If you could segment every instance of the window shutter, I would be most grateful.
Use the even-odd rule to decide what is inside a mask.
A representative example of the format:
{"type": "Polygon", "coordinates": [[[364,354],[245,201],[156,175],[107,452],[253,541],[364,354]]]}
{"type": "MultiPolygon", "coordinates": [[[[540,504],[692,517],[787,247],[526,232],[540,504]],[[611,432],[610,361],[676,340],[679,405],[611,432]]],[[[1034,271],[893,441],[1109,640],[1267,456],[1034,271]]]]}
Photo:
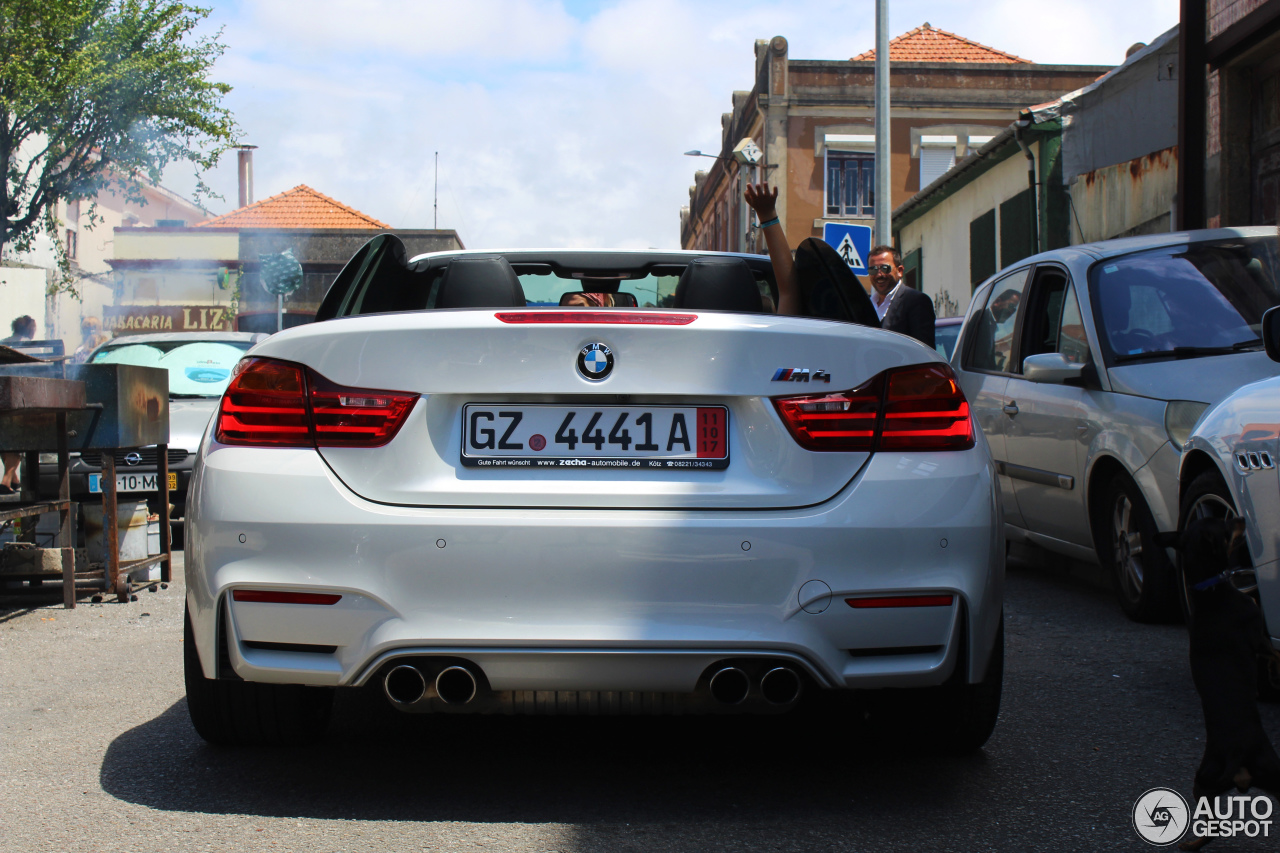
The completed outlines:
{"type": "Polygon", "coordinates": [[[955,149],[953,145],[946,147],[920,147],[920,181],[919,188],[923,189],[954,166],[955,160],[955,149]]]}
{"type": "Polygon", "coordinates": [[[995,217],[994,208],[970,222],[970,271],[971,287],[976,289],[979,284],[996,272],[995,217]]]}
{"type": "Polygon", "coordinates": [[[1024,258],[1036,253],[1033,236],[1034,201],[1031,190],[1027,189],[1004,202],[1000,206],[1000,267],[1004,268],[1024,258]]]}

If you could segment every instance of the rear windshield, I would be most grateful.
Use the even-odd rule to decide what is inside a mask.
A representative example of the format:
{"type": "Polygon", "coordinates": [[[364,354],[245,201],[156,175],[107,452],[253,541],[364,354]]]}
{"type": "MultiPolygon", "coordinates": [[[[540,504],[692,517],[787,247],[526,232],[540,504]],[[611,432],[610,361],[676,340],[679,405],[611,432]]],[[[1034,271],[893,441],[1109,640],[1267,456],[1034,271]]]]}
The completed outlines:
{"type": "Polygon", "coordinates": [[[169,375],[169,393],[172,398],[219,397],[229,383],[234,366],[252,346],[251,342],[199,341],[130,343],[126,340],[106,345],[95,352],[91,360],[94,364],[124,364],[165,368],[169,375]]]}
{"type": "Polygon", "coordinates": [[[1218,354],[1261,348],[1260,331],[1262,313],[1280,303],[1280,262],[1275,238],[1255,238],[1171,247],[1102,261],[1091,268],[1090,287],[1096,321],[1109,364],[1218,354]]]}

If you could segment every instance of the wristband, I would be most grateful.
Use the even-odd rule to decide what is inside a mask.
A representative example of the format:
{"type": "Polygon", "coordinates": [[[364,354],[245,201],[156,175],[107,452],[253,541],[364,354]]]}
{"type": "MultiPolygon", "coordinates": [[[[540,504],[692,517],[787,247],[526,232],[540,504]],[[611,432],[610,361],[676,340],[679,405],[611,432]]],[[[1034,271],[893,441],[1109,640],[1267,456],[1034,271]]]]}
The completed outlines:
{"type": "Polygon", "coordinates": [[[760,223],[761,230],[762,229],[775,225],[780,224],[779,217],[776,216],[766,221],[760,223]]]}

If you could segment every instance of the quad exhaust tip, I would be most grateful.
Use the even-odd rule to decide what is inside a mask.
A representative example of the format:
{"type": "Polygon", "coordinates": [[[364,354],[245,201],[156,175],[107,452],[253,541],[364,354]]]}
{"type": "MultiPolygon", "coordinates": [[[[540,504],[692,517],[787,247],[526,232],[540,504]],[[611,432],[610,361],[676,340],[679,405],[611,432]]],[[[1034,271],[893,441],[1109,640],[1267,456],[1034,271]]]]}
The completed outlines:
{"type": "Polygon", "coordinates": [[[443,702],[450,705],[461,705],[469,703],[477,694],[477,682],[475,676],[465,667],[454,665],[445,668],[440,672],[435,681],[436,693],[443,702]]]}
{"type": "Polygon", "coordinates": [[[792,703],[799,697],[802,687],[801,679],[795,671],[788,667],[776,667],[765,673],[760,682],[761,692],[767,702],[776,705],[784,705],[792,703]]]}
{"type": "Polygon", "coordinates": [[[409,665],[399,665],[390,670],[384,678],[384,691],[390,701],[398,705],[407,705],[417,703],[425,694],[427,686],[422,674],[416,667],[409,665]]]}
{"type": "Polygon", "coordinates": [[[730,666],[720,669],[711,676],[710,683],[710,690],[713,697],[722,704],[731,705],[739,704],[745,700],[750,690],[750,678],[739,668],[730,666]]]}

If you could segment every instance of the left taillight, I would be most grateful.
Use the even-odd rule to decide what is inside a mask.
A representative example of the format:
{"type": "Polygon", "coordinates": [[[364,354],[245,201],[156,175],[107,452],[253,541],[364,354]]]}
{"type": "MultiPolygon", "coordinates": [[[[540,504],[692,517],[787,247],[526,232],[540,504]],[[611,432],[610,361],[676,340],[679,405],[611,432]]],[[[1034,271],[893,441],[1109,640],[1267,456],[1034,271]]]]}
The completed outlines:
{"type": "Polygon", "coordinates": [[[303,369],[295,364],[261,358],[244,358],[235,366],[232,379],[224,393],[217,416],[216,439],[222,444],[261,446],[296,447],[313,446],[306,397],[306,386],[303,369]]]}
{"type": "Polygon", "coordinates": [[[223,396],[217,417],[215,436],[220,443],[245,446],[308,447],[380,447],[391,441],[405,421],[419,394],[339,386],[313,371],[300,365],[268,358],[244,358],[236,367],[233,378],[223,396]]]}
{"type": "Polygon", "coordinates": [[[949,366],[937,363],[887,370],[852,391],[773,399],[774,404],[788,430],[801,446],[814,451],[855,451],[900,450],[927,451],[968,449],[974,446],[973,428],[968,404],[949,366]]]}

